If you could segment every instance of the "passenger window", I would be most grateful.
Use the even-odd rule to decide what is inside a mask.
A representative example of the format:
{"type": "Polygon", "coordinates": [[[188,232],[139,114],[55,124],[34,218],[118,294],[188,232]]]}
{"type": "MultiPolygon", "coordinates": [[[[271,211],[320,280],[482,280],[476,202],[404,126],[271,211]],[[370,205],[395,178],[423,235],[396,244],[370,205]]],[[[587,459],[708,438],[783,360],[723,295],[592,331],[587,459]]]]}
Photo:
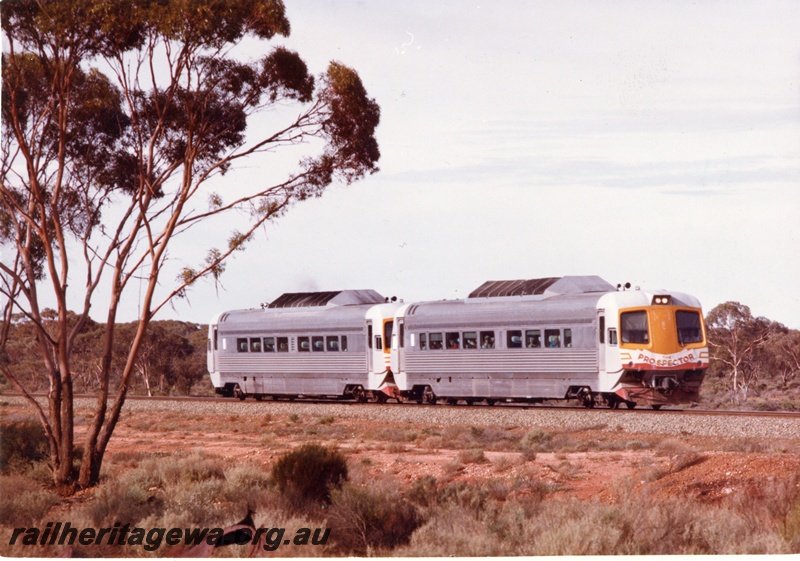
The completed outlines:
{"type": "Polygon", "coordinates": [[[549,329],[545,331],[545,340],[548,348],[557,348],[561,346],[560,337],[560,331],[557,329],[549,329]]]}
{"type": "Polygon", "coordinates": [[[446,335],[447,349],[455,350],[460,348],[460,336],[458,332],[448,332],[446,335]]]}
{"type": "Polygon", "coordinates": [[[263,348],[264,352],[275,352],[275,341],[274,337],[265,337],[263,340],[263,348]]]}
{"type": "Polygon", "coordinates": [[[568,348],[572,348],[572,334],[571,329],[565,329],[564,332],[564,346],[568,348]]]}
{"type": "Polygon", "coordinates": [[[309,337],[299,337],[297,338],[298,344],[298,350],[301,352],[309,352],[310,348],[309,337]]]}
{"type": "Polygon", "coordinates": [[[347,336],[342,336],[341,339],[341,351],[343,352],[348,352],[347,336]]]}
{"type": "Polygon", "coordinates": [[[288,338],[286,337],[279,337],[277,338],[278,352],[289,352],[288,338]]]}
{"type": "Polygon", "coordinates": [[[250,341],[250,352],[261,352],[261,339],[259,338],[251,338],[250,341]]]}
{"type": "Polygon", "coordinates": [[[312,336],[312,350],[315,352],[320,352],[324,351],[324,338],[321,336],[312,336]]]}
{"type": "Polygon", "coordinates": [[[420,349],[421,350],[428,350],[426,334],[422,333],[419,335],[420,349]]]}
{"type": "Polygon", "coordinates": [[[442,333],[432,333],[429,335],[430,339],[430,346],[431,350],[441,350],[443,347],[443,337],[442,333]]]}
{"type": "Polygon", "coordinates": [[[537,330],[526,330],[525,341],[526,339],[526,348],[541,348],[541,330],[535,329],[537,330]]]}
{"type": "Polygon", "coordinates": [[[383,348],[381,335],[377,335],[374,337],[375,343],[375,349],[378,350],[382,350],[383,348]]]}
{"type": "Polygon", "coordinates": [[[599,319],[599,341],[601,344],[605,342],[605,318],[606,317],[602,316],[599,319]]]}
{"type": "Polygon", "coordinates": [[[237,351],[240,352],[248,352],[248,339],[246,338],[237,338],[237,351]]]}
{"type": "Polygon", "coordinates": [[[330,352],[339,352],[339,338],[336,336],[327,336],[327,350],[330,352]]]}
{"type": "Polygon", "coordinates": [[[609,345],[616,346],[618,341],[617,340],[617,330],[614,328],[609,328],[608,331],[608,341],[609,345]]]}
{"type": "Polygon", "coordinates": [[[507,348],[522,348],[522,332],[518,330],[514,330],[512,331],[508,331],[507,336],[507,348]]]}
{"type": "Polygon", "coordinates": [[[477,342],[477,332],[464,332],[463,337],[463,349],[476,349],[478,345],[477,342]]]}
{"type": "Polygon", "coordinates": [[[494,331],[482,331],[480,333],[481,349],[494,349],[495,337],[494,331]]]}

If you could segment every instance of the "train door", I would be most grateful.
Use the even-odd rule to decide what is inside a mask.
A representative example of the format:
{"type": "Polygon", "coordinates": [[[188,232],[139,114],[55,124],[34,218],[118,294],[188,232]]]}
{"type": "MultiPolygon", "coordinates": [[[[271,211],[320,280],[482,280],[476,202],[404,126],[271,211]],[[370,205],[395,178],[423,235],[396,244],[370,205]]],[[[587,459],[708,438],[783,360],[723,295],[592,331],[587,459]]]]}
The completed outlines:
{"type": "Polygon", "coordinates": [[[391,368],[391,349],[393,341],[396,337],[394,333],[394,320],[392,317],[383,320],[383,338],[382,342],[383,354],[383,359],[385,367],[390,370],[391,368]]]}
{"type": "Polygon", "coordinates": [[[367,344],[368,366],[369,372],[378,374],[386,371],[390,364],[390,347],[392,339],[393,325],[393,318],[375,318],[375,320],[367,320],[367,344]]]}
{"type": "Polygon", "coordinates": [[[393,365],[394,370],[397,372],[402,372],[402,361],[403,363],[402,349],[404,346],[404,318],[397,318],[397,333],[393,334],[392,347],[392,352],[396,357],[396,361],[393,365]]]}
{"type": "Polygon", "coordinates": [[[600,374],[606,371],[606,346],[605,342],[606,338],[605,332],[606,328],[605,323],[605,315],[604,311],[598,311],[598,354],[598,367],[600,374]]]}
{"type": "Polygon", "coordinates": [[[218,336],[218,330],[216,324],[211,324],[209,327],[209,333],[207,345],[208,346],[207,353],[207,368],[209,373],[213,373],[216,372],[217,366],[218,336]]]}
{"type": "Polygon", "coordinates": [[[367,368],[369,373],[373,373],[373,324],[371,320],[367,320],[367,368]]]}

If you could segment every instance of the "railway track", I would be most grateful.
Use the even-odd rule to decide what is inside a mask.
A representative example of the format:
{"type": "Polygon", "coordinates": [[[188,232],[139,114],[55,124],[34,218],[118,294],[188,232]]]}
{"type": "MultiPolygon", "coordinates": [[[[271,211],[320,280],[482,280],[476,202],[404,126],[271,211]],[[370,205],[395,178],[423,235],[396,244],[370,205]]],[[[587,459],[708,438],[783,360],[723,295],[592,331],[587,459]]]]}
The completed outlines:
{"type": "MultiPolygon", "coordinates": [[[[412,407],[416,409],[440,410],[445,409],[461,410],[470,409],[504,409],[570,411],[588,411],[611,414],[632,413],[643,415],[677,414],[695,416],[742,417],[800,419],[800,412],[784,411],[732,410],[708,410],[704,409],[672,407],[653,410],[648,408],[614,409],[603,407],[586,408],[582,406],[557,404],[496,403],[490,406],[484,402],[469,405],[463,404],[450,405],[443,402],[434,405],[411,403],[399,403],[392,399],[382,403],[369,402],[361,403],[351,400],[305,398],[269,400],[260,401],[249,399],[241,401],[233,398],[212,396],[156,396],[128,395],[125,401],[137,401],[201,403],[223,403],[240,404],[246,407],[267,407],[271,404],[277,403],[301,405],[306,404],[310,405],[331,404],[362,407],[412,407]]],[[[95,400],[96,396],[85,394],[75,394],[76,399],[95,400]]],[[[21,394],[4,394],[4,396],[22,398],[21,394]]],[[[32,394],[38,398],[46,398],[46,394],[32,394]]]]}
{"type": "MultiPolygon", "coordinates": [[[[332,403],[355,406],[379,407],[384,406],[402,406],[420,408],[450,408],[454,409],[475,408],[511,408],[527,410],[560,410],[583,411],[588,409],[582,406],[553,404],[496,403],[491,406],[485,403],[476,403],[471,405],[461,404],[451,405],[444,403],[440,403],[433,405],[412,403],[399,403],[393,400],[382,403],[361,403],[351,400],[347,400],[299,398],[294,400],[283,399],[258,401],[249,399],[240,402],[263,406],[269,403],[324,404],[332,403]]],[[[693,415],[794,418],[800,418],[800,412],[782,411],[728,410],[708,410],[693,408],[672,407],[655,410],[646,408],[622,409],[614,409],[599,406],[589,409],[593,411],[613,413],[626,412],[632,412],[637,414],[656,415],[667,413],[693,415]]],[[[224,402],[239,402],[233,398],[218,397],[184,396],[130,396],[126,399],[177,401],[224,402]]]]}
{"type": "MultiPolygon", "coordinates": [[[[174,418],[212,419],[221,417],[232,430],[239,423],[258,422],[263,415],[289,423],[303,423],[312,428],[322,421],[329,422],[345,421],[396,427],[401,431],[413,427],[439,427],[451,425],[478,427],[517,427],[551,431],[612,431],[619,434],[657,434],[673,438],[694,437],[736,439],[746,449],[763,447],[759,442],[789,441],[788,448],[800,445],[800,414],[791,412],[730,411],[687,409],[640,410],[554,406],[547,404],[519,404],[431,405],[388,403],[382,404],[327,400],[262,401],[209,397],[160,397],[130,396],[125,406],[124,415],[143,416],[169,423],[174,418]]],[[[75,409],[89,413],[94,409],[95,398],[87,396],[75,398],[75,409]]],[[[24,397],[0,396],[0,404],[22,406],[24,397]]],[[[43,404],[47,396],[41,395],[36,398],[43,404]]],[[[0,416],[9,410],[0,406],[0,416]]]]}

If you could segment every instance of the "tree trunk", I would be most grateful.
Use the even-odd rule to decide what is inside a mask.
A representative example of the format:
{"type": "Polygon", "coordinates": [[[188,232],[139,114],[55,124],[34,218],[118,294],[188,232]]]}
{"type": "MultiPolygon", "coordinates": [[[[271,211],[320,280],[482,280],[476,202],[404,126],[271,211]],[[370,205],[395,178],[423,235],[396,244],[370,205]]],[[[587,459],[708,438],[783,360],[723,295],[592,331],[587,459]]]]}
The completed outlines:
{"type": "Polygon", "coordinates": [[[57,460],[54,464],[53,479],[56,492],[64,497],[74,494],[77,483],[73,466],[74,456],[74,413],[71,375],[61,376],[59,397],[56,406],[59,419],[58,428],[55,435],[57,460]]]}
{"type": "Polygon", "coordinates": [[[147,365],[143,364],[140,369],[147,392],[147,397],[152,397],[151,388],[149,380],[149,369],[147,365]]]}

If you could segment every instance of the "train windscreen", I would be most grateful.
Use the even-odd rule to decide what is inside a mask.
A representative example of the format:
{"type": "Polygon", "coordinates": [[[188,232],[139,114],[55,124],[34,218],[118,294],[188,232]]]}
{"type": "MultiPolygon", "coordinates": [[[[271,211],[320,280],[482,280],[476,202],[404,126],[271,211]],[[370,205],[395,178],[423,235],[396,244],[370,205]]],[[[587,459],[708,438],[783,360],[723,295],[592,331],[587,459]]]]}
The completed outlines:
{"type": "Polygon", "coordinates": [[[640,344],[649,342],[648,324],[646,311],[638,311],[634,312],[626,312],[621,314],[621,334],[623,343],[636,343],[640,344]]]}
{"type": "Polygon", "coordinates": [[[698,343],[703,341],[701,322],[700,316],[698,312],[690,311],[676,311],[676,319],[679,342],[683,345],[689,343],[698,343]]]}

